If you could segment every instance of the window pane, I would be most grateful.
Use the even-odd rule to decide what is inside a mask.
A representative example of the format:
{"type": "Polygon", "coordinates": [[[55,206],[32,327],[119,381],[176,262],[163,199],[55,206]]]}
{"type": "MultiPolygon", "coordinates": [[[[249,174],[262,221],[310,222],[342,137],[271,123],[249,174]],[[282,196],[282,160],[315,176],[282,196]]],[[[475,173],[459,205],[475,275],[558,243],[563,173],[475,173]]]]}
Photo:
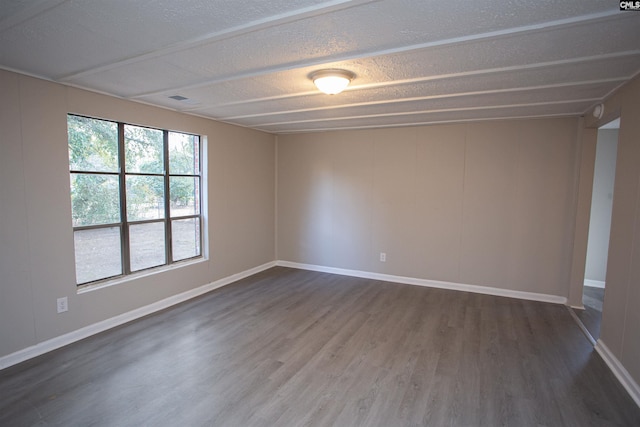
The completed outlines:
{"type": "Polygon", "coordinates": [[[107,121],[76,116],[72,115],[68,115],[68,138],[70,170],[85,171],[108,172],[118,172],[118,134],[117,123],[107,121]]]}
{"type": "Polygon", "coordinates": [[[117,223],[120,221],[119,194],[119,180],[117,175],[102,175],[78,173],[71,173],[70,177],[71,181],[71,193],[73,226],[95,225],[102,224],[117,223]]]}
{"type": "Polygon", "coordinates": [[[179,216],[186,216],[199,214],[200,207],[199,198],[199,178],[183,177],[170,177],[170,212],[172,217],[179,216]]]}
{"type": "Polygon", "coordinates": [[[200,231],[200,218],[192,218],[186,219],[172,221],[172,243],[173,261],[177,261],[198,256],[201,254],[200,231]]]}
{"type": "Polygon", "coordinates": [[[164,178],[153,176],[126,176],[126,197],[127,217],[129,221],[135,221],[164,218],[164,178]]]}
{"type": "Polygon", "coordinates": [[[85,230],[79,230],[74,232],[76,273],[77,284],[86,283],[110,277],[117,276],[122,274],[121,258],[120,227],[110,227],[104,228],[85,230]]]}
{"type": "Polygon", "coordinates": [[[162,174],[164,170],[163,132],[161,130],[145,128],[131,125],[125,125],[124,129],[125,137],[125,160],[127,172],[144,173],[155,173],[162,174]]]}
{"type": "Polygon", "coordinates": [[[198,136],[181,133],[169,132],[169,166],[170,174],[178,174],[195,175],[199,174],[199,138],[198,136]]]}
{"type": "Polygon", "coordinates": [[[163,221],[155,223],[139,224],[129,226],[130,254],[130,264],[132,272],[156,266],[165,264],[165,229],[163,221]]]}

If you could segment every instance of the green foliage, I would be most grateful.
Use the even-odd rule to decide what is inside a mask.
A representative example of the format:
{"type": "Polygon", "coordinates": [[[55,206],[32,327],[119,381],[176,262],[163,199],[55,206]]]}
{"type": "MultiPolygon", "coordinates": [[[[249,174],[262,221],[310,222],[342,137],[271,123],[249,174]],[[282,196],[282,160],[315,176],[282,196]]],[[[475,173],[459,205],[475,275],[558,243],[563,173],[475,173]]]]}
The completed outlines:
{"type": "Polygon", "coordinates": [[[126,180],[127,214],[128,220],[133,221],[164,218],[164,178],[161,176],[135,176],[127,175],[126,180]]]}
{"type": "Polygon", "coordinates": [[[127,173],[141,173],[162,174],[164,170],[163,132],[159,130],[129,125],[125,125],[124,133],[125,135],[125,160],[127,173]]]}
{"type": "Polygon", "coordinates": [[[75,173],[71,177],[71,189],[72,213],[74,226],[117,223],[120,219],[118,183],[118,176],[75,173]]]}
{"type": "Polygon", "coordinates": [[[169,152],[170,174],[177,174],[193,175],[199,173],[199,141],[198,137],[191,135],[172,132],[169,135],[169,152]]]}
{"type": "MultiPolygon", "coordinates": [[[[71,195],[74,226],[116,223],[120,221],[119,192],[118,127],[117,123],[101,120],[69,115],[68,120],[69,158],[71,173],[71,195]],[[102,174],[80,172],[104,172],[102,174]]],[[[127,214],[128,219],[132,221],[164,217],[164,150],[163,131],[131,125],[124,125],[127,214]],[[157,174],[161,176],[137,176],[130,173],[157,174]]],[[[199,153],[198,137],[170,131],[169,144],[170,173],[190,175],[198,173],[199,153]]],[[[198,189],[193,178],[172,177],[170,181],[170,202],[172,207],[196,206],[199,198],[198,189]]]]}
{"type": "MultiPolygon", "coordinates": [[[[170,133],[169,140],[169,158],[170,174],[194,175],[199,173],[199,141],[197,137],[191,135],[176,133],[170,133]]],[[[197,184],[194,179],[185,177],[172,177],[170,184],[170,200],[172,207],[190,206],[194,206],[199,197],[197,184]]]]}
{"type": "MultiPolygon", "coordinates": [[[[68,115],[68,131],[70,167],[72,171],[112,172],[118,173],[118,165],[117,123],[68,115]]],[[[119,205],[118,182],[117,175],[101,175],[81,173],[71,173],[71,190],[72,214],[74,226],[114,223],[119,222],[120,216],[119,205]]]]}
{"type": "Polygon", "coordinates": [[[117,132],[117,124],[113,122],[69,115],[68,120],[69,157],[71,170],[82,171],[114,172],[118,172],[118,155],[117,132]]]}

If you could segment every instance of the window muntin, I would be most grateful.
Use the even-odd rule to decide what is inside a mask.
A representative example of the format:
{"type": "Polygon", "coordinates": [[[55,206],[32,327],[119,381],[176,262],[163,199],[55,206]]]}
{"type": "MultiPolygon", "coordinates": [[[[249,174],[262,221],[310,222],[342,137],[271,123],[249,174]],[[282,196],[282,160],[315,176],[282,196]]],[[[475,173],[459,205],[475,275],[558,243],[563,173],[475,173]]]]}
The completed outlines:
{"type": "Polygon", "coordinates": [[[202,256],[201,173],[201,150],[200,137],[196,135],[144,127],[68,114],[70,180],[75,253],[76,277],[78,285],[107,279],[196,257],[202,256]]]}

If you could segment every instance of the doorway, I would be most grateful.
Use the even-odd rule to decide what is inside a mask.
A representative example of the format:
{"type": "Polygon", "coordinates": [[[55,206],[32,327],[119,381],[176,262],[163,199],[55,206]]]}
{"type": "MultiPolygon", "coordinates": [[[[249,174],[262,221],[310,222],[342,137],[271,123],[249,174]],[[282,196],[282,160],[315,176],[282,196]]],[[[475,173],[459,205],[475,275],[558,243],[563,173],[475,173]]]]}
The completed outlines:
{"type": "Polygon", "coordinates": [[[584,306],[584,310],[576,310],[577,315],[591,335],[595,341],[599,338],[603,304],[606,286],[606,273],[612,210],[619,126],[619,118],[602,126],[598,130],[591,205],[586,261],[582,301],[584,306]]]}

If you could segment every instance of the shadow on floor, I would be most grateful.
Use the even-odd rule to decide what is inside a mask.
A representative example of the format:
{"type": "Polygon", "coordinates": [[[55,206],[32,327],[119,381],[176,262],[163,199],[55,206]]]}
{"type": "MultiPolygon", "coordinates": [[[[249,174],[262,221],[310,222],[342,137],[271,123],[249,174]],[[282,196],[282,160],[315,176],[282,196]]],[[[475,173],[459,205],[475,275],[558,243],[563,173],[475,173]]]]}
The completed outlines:
{"type": "Polygon", "coordinates": [[[596,342],[600,335],[600,331],[602,315],[602,308],[605,289],[587,286],[584,286],[583,297],[584,310],[573,309],[577,316],[582,322],[596,342]]]}

